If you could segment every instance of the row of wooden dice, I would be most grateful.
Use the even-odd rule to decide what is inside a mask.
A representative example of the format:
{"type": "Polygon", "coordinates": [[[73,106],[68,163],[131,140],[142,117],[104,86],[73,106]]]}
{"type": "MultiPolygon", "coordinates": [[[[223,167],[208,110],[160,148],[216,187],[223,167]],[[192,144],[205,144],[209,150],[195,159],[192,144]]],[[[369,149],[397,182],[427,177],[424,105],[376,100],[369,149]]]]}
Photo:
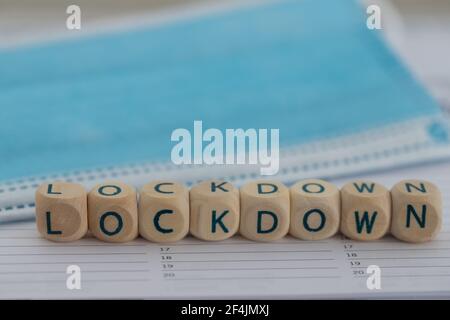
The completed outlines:
{"type": "Polygon", "coordinates": [[[376,240],[390,232],[395,237],[406,242],[424,242],[432,239],[440,232],[442,221],[442,208],[440,190],[431,182],[416,180],[405,180],[396,184],[390,191],[380,184],[370,181],[352,181],[343,186],[341,190],[331,183],[316,179],[301,180],[289,188],[277,181],[262,180],[250,182],[238,189],[228,182],[211,180],[202,182],[189,189],[182,184],[172,181],[153,181],[143,187],[137,195],[135,188],[121,182],[109,182],[97,185],[89,193],[79,184],[60,182],[43,184],[36,190],[36,214],[38,230],[45,238],[56,241],[73,241],[81,238],[90,230],[94,236],[101,240],[111,242],[129,242],[139,235],[153,242],[174,242],[182,239],[190,232],[194,237],[209,241],[224,240],[238,233],[248,239],[260,241],[271,241],[279,239],[289,233],[293,237],[305,240],[320,240],[333,236],[339,231],[349,238],[364,241],[376,240]]]}

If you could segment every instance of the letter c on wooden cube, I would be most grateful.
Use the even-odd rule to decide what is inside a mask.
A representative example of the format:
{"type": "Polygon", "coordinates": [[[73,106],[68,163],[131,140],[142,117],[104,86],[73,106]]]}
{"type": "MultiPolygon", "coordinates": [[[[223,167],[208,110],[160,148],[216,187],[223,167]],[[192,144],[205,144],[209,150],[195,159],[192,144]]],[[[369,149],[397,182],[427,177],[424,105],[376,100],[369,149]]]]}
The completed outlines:
{"type": "Polygon", "coordinates": [[[55,241],[65,242],[78,240],[84,236],[88,229],[87,206],[87,201],[86,192],[82,185],[71,183],[59,182],[41,184],[37,189],[35,195],[36,201],[36,216],[37,228],[39,232],[44,238],[55,241]]]}
{"type": "Polygon", "coordinates": [[[239,227],[239,190],[229,183],[224,181],[211,180],[213,181],[205,181],[192,187],[190,191],[190,231],[192,235],[202,240],[213,241],[223,240],[229,238],[235,234],[239,227]]]}
{"type": "Polygon", "coordinates": [[[349,238],[356,240],[361,240],[366,241],[379,239],[387,233],[390,227],[391,213],[391,199],[390,192],[383,186],[377,183],[369,181],[351,181],[344,185],[341,191],[341,232],[349,238]]]}
{"type": "Polygon", "coordinates": [[[166,181],[154,181],[147,184],[141,189],[139,203],[139,232],[141,236],[148,240],[161,243],[166,242],[174,242],[183,239],[189,231],[189,192],[188,188],[181,184],[176,182],[166,181]]]}
{"type": "Polygon", "coordinates": [[[241,187],[240,191],[241,205],[241,211],[240,234],[249,239],[259,241],[272,241],[277,240],[285,236],[289,230],[290,214],[290,210],[289,189],[283,184],[277,181],[267,180],[256,181],[250,182],[241,187]]]}
{"type": "Polygon", "coordinates": [[[88,209],[89,227],[94,236],[103,241],[110,242],[125,242],[130,241],[136,238],[138,234],[138,218],[136,192],[134,188],[122,182],[107,182],[96,186],[88,193],[88,209]]]}
{"type": "Polygon", "coordinates": [[[296,183],[290,189],[291,212],[290,223],[290,234],[297,238],[305,240],[319,240],[328,238],[336,234],[340,225],[340,190],[334,185],[325,181],[317,179],[308,179],[296,183]]]}
{"type": "Polygon", "coordinates": [[[442,201],[439,189],[433,184],[427,181],[415,180],[405,180],[395,184],[391,190],[393,208],[392,217],[391,234],[395,237],[403,241],[416,243],[429,241],[435,238],[441,229],[442,225],[442,201]]]}

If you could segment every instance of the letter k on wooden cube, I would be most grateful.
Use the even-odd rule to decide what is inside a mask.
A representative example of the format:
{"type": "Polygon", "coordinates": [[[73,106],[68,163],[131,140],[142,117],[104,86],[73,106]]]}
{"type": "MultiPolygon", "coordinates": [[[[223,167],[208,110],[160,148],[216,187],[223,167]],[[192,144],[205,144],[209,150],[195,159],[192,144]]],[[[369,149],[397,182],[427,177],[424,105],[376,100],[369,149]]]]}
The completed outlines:
{"type": "Polygon", "coordinates": [[[190,189],[190,231],[192,235],[200,239],[210,241],[217,241],[226,239],[232,237],[238,231],[240,214],[239,201],[239,190],[229,183],[224,181],[214,180],[201,182],[190,189]]]}

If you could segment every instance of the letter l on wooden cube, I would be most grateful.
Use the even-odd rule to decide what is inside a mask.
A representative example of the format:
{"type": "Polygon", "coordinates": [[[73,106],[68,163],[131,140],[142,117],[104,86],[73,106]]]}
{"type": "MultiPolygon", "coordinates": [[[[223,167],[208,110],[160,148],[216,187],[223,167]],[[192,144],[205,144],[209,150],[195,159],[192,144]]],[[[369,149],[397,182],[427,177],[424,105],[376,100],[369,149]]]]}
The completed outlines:
{"type": "Polygon", "coordinates": [[[82,185],[78,184],[62,182],[54,182],[40,185],[37,189],[35,194],[36,202],[36,218],[37,228],[39,232],[44,238],[55,241],[74,241],[83,237],[86,233],[88,229],[87,206],[87,201],[86,192],[82,185]]]}

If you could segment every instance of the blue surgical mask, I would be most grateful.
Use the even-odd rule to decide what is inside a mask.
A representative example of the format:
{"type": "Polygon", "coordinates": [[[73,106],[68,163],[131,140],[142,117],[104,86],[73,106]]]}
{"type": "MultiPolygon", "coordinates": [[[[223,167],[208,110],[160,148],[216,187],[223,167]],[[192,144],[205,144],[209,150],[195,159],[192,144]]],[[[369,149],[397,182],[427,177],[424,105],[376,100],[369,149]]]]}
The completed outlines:
{"type": "MultiPolygon", "coordinates": [[[[172,147],[171,134],[177,128],[192,129],[194,120],[202,120],[205,127],[223,129],[230,128],[274,128],[280,130],[280,146],[290,148],[333,138],[362,134],[401,123],[412,123],[406,130],[425,132],[426,140],[440,148],[448,146],[447,128],[440,122],[440,111],[436,104],[383,42],[380,31],[367,29],[365,10],[353,1],[304,0],[300,1],[283,1],[206,16],[201,18],[181,20],[171,24],[9,50],[0,53],[0,179],[116,164],[154,160],[169,161],[172,147]]],[[[388,138],[394,131],[378,131],[377,137],[388,138]]],[[[331,168],[333,155],[328,155],[331,168]]]]}

